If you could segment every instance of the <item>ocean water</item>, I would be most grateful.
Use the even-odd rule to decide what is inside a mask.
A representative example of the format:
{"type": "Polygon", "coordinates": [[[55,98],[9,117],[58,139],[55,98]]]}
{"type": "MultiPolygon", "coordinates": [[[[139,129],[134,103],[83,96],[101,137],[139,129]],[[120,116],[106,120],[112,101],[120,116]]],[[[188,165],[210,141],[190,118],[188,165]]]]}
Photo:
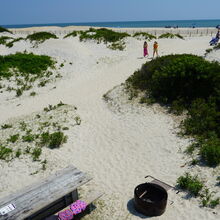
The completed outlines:
{"type": "Polygon", "coordinates": [[[164,27],[169,26],[174,27],[178,26],[179,27],[215,27],[220,24],[220,19],[216,20],[182,20],[152,21],[135,21],[115,22],[97,22],[77,23],[65,23],[37,24],[29,24],[9,25],[0,25],[6,28],[21,28],[32,27],[51,26],[57,26],[61,27],[70,26],[87,26],[104,27],[125,28],[131,28],[152,27],[164,27]]]}

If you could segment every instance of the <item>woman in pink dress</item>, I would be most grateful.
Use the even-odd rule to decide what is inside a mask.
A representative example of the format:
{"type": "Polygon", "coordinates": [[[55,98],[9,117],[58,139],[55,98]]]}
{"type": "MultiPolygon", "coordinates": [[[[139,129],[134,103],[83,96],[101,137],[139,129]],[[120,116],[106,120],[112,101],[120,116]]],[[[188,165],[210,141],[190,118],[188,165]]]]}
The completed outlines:
{"type": "Polygon", "coordinates": [[[146,41],[145,40],[143,48],[144,50],[144,57],[148,56],[148,45],[146,41]]]}

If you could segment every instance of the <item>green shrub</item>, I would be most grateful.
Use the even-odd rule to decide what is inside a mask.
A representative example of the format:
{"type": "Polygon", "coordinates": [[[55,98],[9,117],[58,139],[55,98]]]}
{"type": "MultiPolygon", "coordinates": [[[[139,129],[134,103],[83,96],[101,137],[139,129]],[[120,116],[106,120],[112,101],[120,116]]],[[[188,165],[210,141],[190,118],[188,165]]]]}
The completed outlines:
{"type": "Polygon", "coordinates": [[[46,106],[44,109],[45,112],[48,112],[56,109],[61,106],[65,105],[67,104],[62,103],[62,101],[60,101],[60,104],[59,102],[56,106],[55,104],[54,106],[49,104],[47,108],[46,106]]]}
{"type": "Polygon", "coordinates": [[[125,49],[125,47],[126,47],[124,42],[120,41],[118,42],[114,42],[108,46],[109,49],[116,50],[120,50],[121,51],[125,49]]]}
{"type": "Polygon", "coordinates": [[[45,158],[45,160],[41,162],[42,166],[42,170],[45,171],[46,169],[47,160],[45,158]]]}
{"type": "Polygon", "coordinates": [[[51,134],[50,135],[50,139],[48,147],[51,149],[57,148],[60,147],[61,144],[66,142],[67,140],[67,136],[65,136],[63,132],[55,132],[51,134]]]}
{"type": "Polygon", "coordinates": [[[0,128],[5,129],[12,128],[12,125],[10,124],[5,124],[0,126],[2,127],[0,128]]]}
{"type": "Polygon", "coordinates": [[[74,31],[70,33],[63,37],[66,38],[71,37],[69,36],[75,37],[81,32],[77,31],[74,31]]]}
{"type": "Polygon", "coordinates": [[[57,39],[58,37],[54,34],[47,32],[38,32],[27,36],[27,40],[28,39],[32,42],[38,43],[42,43],[47,40],[50,39],[57,39]]]}
{"type": "Polygon", "coordinates": [[[19,158],[21,154],[22,154],[21,149],[18,149],[15,154],[15,157],[19,158]]]}
{"type": "Polygon", "coordinates": [[[19,123],[20,127],[21,130],[24,131],[26,130],[27,126],[27,124],[23,121],[19,123]]]}
{"type": "Polygon", "coordinates": [[[0,32],[4,32],[13,33],[7,29],[0,26],[0,32]]]}
{"type": "Polygon", "coordinates": [[[208,205],[212,208],[216,208],[215,207],[220,204],[220,198],[216,198],[218,199],[214,199],[210,201],[210,205],[208,205]]]}
{"type": "Polygon", "coordinates": [[[204,207],[207,207],[214,208],[218,205],[220,200],[219,198],[213,199],[213,196],[214,192],[210,192],[208,188],[205,188],[205,191],[204,189],[200,196],[201,198],[201,202],[204,207]]]}
{"type": "Polygon", "coordinates": [[[35,147],[32,152],[31,154],[32,154],[33,161],[38,161],[40,156],[42,152],[42,149],[39,147],[35,147]]]}
{"type": "Polygon", "coordinates": [[[50,140],[50,136],[49,132],[45,132],[43,133],[42,133],[40,138],[41,140],[41,144],[43,145],[47,145],[48,144],[50,140]]]}
{"type": "Polygon", "coordinates": [[[219,164],[220,164],[220,139],[216,137],[212,137],[212,138],[207,139],[201,146],[200,154],[202,158],[207,164],[211,166],[215,166],[219,164]]]}
{"type": "Polygon", "coordinates": [[[81,123],[81,118],[78,116],[77,115],[74,119],[77,125],[80,125],[81,123]]]}
{"type": "Polygon", "coordinates": [[[213,51],[213,49],[211,48],[207,49],[206,50],[205,56],[206,55],[213,51]]]}
{"type": "Polygon", "coordinates": [[[10,48],[13,47],[14,43],[19,42],[17,41],[25,40],[25,39],[21,37],[16,39],[15,39],[7,43],[6,42],[6,46],[10,48]]]}
{"type": "Polygon", "coordinates": [[[35,139],[35,135],[31,134],[26,134],[28,135],[22,136],[23,143],[24,142],[33,142],[35,139]]]}
{"type": "Polygon", "coordinates": [[[19,134],[15,134],[17,135],[11,135],[7,140],[8,142],[15,143],[19,138],[19,134]]]}
{"type": "Polygon", "coordinates": [[[220,66],[217,62],[211,62],[207,61],[203,58],[198,56],[186,54],[180,55],[171,55],[160,57],[144,64],[140,70],[135,72],[127,81],[129,83],[135,88],[143,90],[147,90],[153,98],[157,101],[161,102],[165,104],[170,104],[174,101],[181,99],[181,101],[185,107],[188,107],[192,101],[198,98],[202,98],[206,99],[211,96],[219,96],[220,86],[219,80],[220,66]]]}
{"type": "Polygon", "coordinates": [[[6,45],[8,40],[13,39],[13,38],[6,36],[1,36],[0,39],[0,44],[5,45],[6,45]]]}
{"type": "Polygon", "coordinates": [[[196,100],[192,102],[191,106],[188,110],[188,115],[187,119],[185,119],[183,123],[185,132],[187,134],[198,135],[207,137],[208,135],[209,137],[210,132],[216,133],[220,138],[220,130],[219,126],[220,118],[220,112],[217,107],[215,100],[209,98],[206,102],[204,99],[196,99],[196,100]]]}
{"type": "Polygon", "coordinates": [[[182,36],[179,34],[166,33],[161,35],[160,34],[159,38],[173,38],[178,37],[176,38],[184,39],[183,36],[182,36]]]}
{"type": "Polygon", "coordinates": [[[31,91],[30,96],[34,96],[38,93],[35,92],[32,92],[31,91]]]}
{"type": "Polygon", "coordinates": [[[18,97],[22,95],[23,93],[23,89],[20,89],[20,88],[16,90],[16,96],[18,97]]]}
{"type": "Polygon", "coordinates": [[[109,42],[111,43],[119,41],[125,38],[126,37],[130,36],[129,34],[125,33],[116,32],[109,29],[103,28],[98,29],[90,28],[88,31],[80,32],[80,41],[85,40],[91,39],[95,40],[99,43],[103,41],[105,43],[109,42]]]}
{"type": "Polygon", "coordinates": [[[11,70],[13,69],[17,69],[19,71],[19,75],[23,76],[28,74],[38,76],[38,77],[42,77],[47,69],[50,67],[53,68],[55,63],[51,58],[51,57],[44,55],[35,55],[31,53],[30,54],[24,53],[15,53],[17,54],[13,54],[4,56],[0,56],[0,77],[6,77],[8,78],[15,74],[15,72],[11,70]]]}
{"type": "Polygon", "coordinates": [[[139,38],[140,37],[144,37],[144,39],[149,40],[149,41],[153,39],[156,39],[156,36],[153,35],[145,32],[138,32],[134,33],[133,37],[139,38]]]}
{"type": "Polygon", "coordinates": [[[12,149],[5,147],[0,145],[0,160],[8,160],[10,157],[13,151],[12,150],[12,149]]]}
{"type": "Polygon", "coordinates": [[[198,179],[198,176],[192,176],[188,173],[186,173],[185,176],[181,176],[177,179],[177,183],[180,188],[184,190],[188,190],[189,192],[195,196],[198,196],[200,191],[201,191],[203,187],[203,183],[198,179]]]}

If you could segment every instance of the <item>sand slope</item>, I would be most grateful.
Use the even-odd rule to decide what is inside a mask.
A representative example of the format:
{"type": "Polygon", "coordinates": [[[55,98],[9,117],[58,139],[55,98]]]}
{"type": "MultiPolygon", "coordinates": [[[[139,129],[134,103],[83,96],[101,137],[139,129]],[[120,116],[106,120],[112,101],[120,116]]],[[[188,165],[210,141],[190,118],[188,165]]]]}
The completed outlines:
{"type": "MultiPolygon", "coordinates": [[[[157,106],[149,107],[129,103],[123,93],[123,87],[114,87],[122,83],[148,59],[142,59],[142,46],[143,42],[130,38],[126,42],[127,47],[124,52],[108,50],[105,45],[92,42],[80,43],[77,38],[67,38],[69,39],[48,40],[37,48],[32,48],[30,44],[25,42],[18,42],[10,50],[0,45],[0,54],[7,54],[25,50],[40,54],[46,54],[56,58],[60,62],[66,61],[64,67],[60,70],[63,78],[39,91],[37,96],[31,97],[25,94],[19,98],[13,98],[0,94],[0,124],[13,117],[24,116],[42,109],[49,104],[56,104],[60,101],[68,104],[77,106],[82,122],[75,132],[68,132],[68,141],[63,147],[48,154],[49,160],[47,170],[31,177],[22,163],[17,160],[7,164],[0,163],[0,177],[1,189],[4,183],[4,191],[0,191],[0,196],[4,196],[53,173],[60,169],[72,164],[91,175],[93,180],[88,187],[93,188],[99,188],[107,194],[102,198],[103,203],[98,205],[98,209],[86,219],[140,219],[137,213],[133,212],[131,200],[133,196],[133,191],[135,186],[145,181],[144,177],[149,174],[161,179],[171,184],[175,184],[176,179],[186,171],[192,170],[189,166],[181,167],[185,162],[182,152],[188,144],[189,140],[177,137],[177,124],[171,115],[167,114],[157,106]],[[102,96],[110,90],[109,96],[113,101],[106,103],[102,96]],[[108,204],[108,206],[103,208],[102,204],[108,204]],[[52,89],[55,85],[57,89],[52,89]]],[[[174,200],[174,205],[168,205],[167,210],[163,216],[154,219],[196,219],[219,219],[219,207],[215,210],[218,214],[213,214],[213,210],[199,207],[197,199],[184,199],[185,193],[176,194],[170,191],[170,200],[174,200]]],[[[208,47],[209,37],[197,37],[184,39],[159,40],[159,53],[162,55],[174,53],[191,53],[203,56],[208,47]]],[[[214,178],[210,168],[205,170],[205,177],[214,178]]],[[[149,42],[150,57],[152,55],[152,48],[153,42],[149,42]]]]}

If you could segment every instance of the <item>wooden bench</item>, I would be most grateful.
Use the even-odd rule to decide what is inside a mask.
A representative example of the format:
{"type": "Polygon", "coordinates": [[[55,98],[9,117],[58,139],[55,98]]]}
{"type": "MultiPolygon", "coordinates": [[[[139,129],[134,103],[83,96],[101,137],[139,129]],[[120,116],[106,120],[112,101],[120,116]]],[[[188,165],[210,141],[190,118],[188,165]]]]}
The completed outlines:
{"type": "MultiPolygon", "coordinates": [[[[80,219],[81,218],[87,214],[88,214],[95,208],[93,204],[95,201],[103,195],[103,193],[99,192],[93,192],[91,193],[84,198],[79,198],[80,200],[85,201],[87,205],[86,210],[79,214],[75,216],[74,215],[74,220],[80,219]]],[[[58,212],[57,214],[49,217],[44,220],[58,220],[58,212]]],[[[66,208],[62,210],[62,211],[66,209],[69,209],[69,207],[66,207],[66,208]]]]}
{"type": "Polygon", "coordinates": [[[0,215],[0,220],[41,220],[54,214],[63,209],[78,199],[78,193],[77,188],[92,179],[84,173],[80,171],[74,166],[70,166],[50,177],[46,179],[42,182],[38,183],[26,188],[18,193],[9,196],[0,200],[0,210],[3,210],[7,205],[12,204],[15,206],[15,209],[3,215],[0,215]]]}

